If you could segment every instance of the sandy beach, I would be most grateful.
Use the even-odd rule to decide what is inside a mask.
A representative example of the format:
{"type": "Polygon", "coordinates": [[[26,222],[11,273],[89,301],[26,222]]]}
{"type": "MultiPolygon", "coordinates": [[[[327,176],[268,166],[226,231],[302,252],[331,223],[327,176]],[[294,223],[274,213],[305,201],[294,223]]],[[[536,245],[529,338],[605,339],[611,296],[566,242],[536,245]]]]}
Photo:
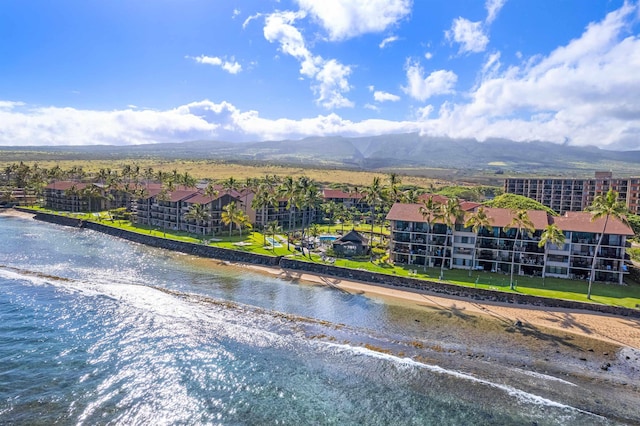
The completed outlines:
{"type": "Polygon", "coordinates": [[[238,267],[248,268],[259,272],[278,276],[286,280],[301,281],[329,286],[346,292],[360,294],[388,301],[395,301],[419,307],[430,307],[490,317],[503,322],[515,323],[519,321],[525,324],[552,329],[600,340],[617,345],[640,349],[640,319],[607,315],[580,310],[575,310],[548,308],[472,301],[466,299],[440,296],[418,291],[401,290],[395,287],[389,287],[300,272],[247,264],[233,264],[238,267]]]}

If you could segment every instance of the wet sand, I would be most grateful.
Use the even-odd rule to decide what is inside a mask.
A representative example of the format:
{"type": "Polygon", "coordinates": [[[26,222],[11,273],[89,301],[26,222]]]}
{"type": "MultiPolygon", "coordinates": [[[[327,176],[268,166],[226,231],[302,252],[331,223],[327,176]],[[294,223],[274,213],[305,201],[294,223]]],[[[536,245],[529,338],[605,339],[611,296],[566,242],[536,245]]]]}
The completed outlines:
{"type": "Polygon", "coordinates": [[[249,264],[235,265],[294,281],[302,281],[324,285],[351,293],[355,293],[391,301],[399,301],[418,307],[429,307],[446,310],[457,313],[461,312],[489,317],[504,323],[516,324],[519,320],[523,325],[543,327],[599,340],[617,345],[640,349],[640,319],[615,316],[586,311],[534,306],[512,305],[504,303],[495,303],[471,301],[463,298],[445,297],[415,290],[402,290],[397,288],[345,280],[338,278],[249,264]]]}

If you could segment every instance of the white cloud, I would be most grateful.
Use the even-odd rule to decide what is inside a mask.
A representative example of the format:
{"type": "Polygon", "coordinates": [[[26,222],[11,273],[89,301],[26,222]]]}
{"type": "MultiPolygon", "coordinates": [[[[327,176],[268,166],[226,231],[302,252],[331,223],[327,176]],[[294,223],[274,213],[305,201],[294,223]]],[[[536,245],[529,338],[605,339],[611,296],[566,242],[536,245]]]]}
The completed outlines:
{"type": "Polygon", "coordinates": [[[434,109],[433,105],[428,105],[426,106],[418,109],[416,114],[418,122],[419,121],[424,121],[428,120],[430,116],[434,109]]]}
{"type": "Polygon", "coordinates": [[[265,20],[265,25],[263,31],[265,39],[271,42],[279,43],[281,51],[299,60],[301,64],[300,73],[308,77],[313,77],[318,71],[318,65],[322,62],[322,58],[313,56],[307,48],[303,37],[300,31],[292,25],[296,20],[304,17],[305,15],[301,13],[289,12],[279,12],[268,15],[265,20]]]}
{"type": "Polygon", "coordinates": [[[481,70],[481,74],[486,78],[489,76],[496,75],[501,65],[500,60],[501,55],[500,52],[494,52],[488,56],[487,60],[483,65],[481,70]]]}
{"type": "Polygon", "coordinates": [[[460,53],[481,52],[485,50],[489,40],[484,32],[481,21],[473,22],[461,17],[457,17],[453,22],[450,30],[445,31],[446,38],[451,42],[455,42],[460,44],[460,53]]]}
{"type": "Polygon", "coordinates": [[[502,8],[506,2],[506,0],[486,0],[485,7],[487,10],[487,17],[485,21],[489,26],[493,22],[502,8]]]}
{"type": "Polygon", "coordinates": [[[0,100],[0,110],[11,110],[17,107],[23,106],[25,104],[22,102],[4,101],[0,100]]]}
{"type": "Polygon", "coordinates": [[[241,14],[241,11],[237,8],[233,10],[232,15],[232,19],[234,19],[241,14]]]}
{"type": "Polygon", "coordinates": [[[124,145],[151,143],[178,142],[190,140],[212,140],[245,141],[293,139],[311,136],[332,136],[336,135],[357,136],[391,133],[417,132],[421,129],[416,123],[381,120],[365,120],[357,123],[344,119],[335,114],[295,120],[282,118],[273,120],[261,118],[256,111],[241,111],[228,102],[215,103],[205,100],[163,111],[130,109],[111,111],[80,110],[73,108],[45,107],[33,107],[26,105],[20,111],[10,110],[0,110],[0,145],[24,146],[33,145],[84,145],[101,144],[124,145]]]}
{"type": "Polygon", "coordinates": [[[383,41],[379,44],[379,48],[382,49],[386,47],[387,45],[396,41],[399,40],[399,37],[395,36],[391,36],[381,40],[383,41]]]}
{"type": "Polygon", "coordinates": [[[343,95],[351,89],[347,79],[351,72],[351,68],[338,62],[334,59],[326,60],[319,56],[313,55],[308,49],[301,33],[294,25],[295,21],[305,17],[304,12],[288,12],[277,12],[267,16],[264,29],[264,36],[270,42],[278,43],[282,52],[292,56],[298,60],[301,66],[300,71],[302,75],[313,79],[312,89],[317,96],[316,102],[327,109],[349,107],[353,107],[353,103],[343,95]]]}
{"type": "Polygon", "coordinates": [[[451,28],[445,32],[445,36],[448,41],[460,44],[459,53],[476,53],[485,51],[490,39],[487,34],[489,26],[491,25],[506,2],[506,0],[486,0],[485,7],[487,11],[487,16],[484,22],[479,21],[473,22],[460,16],[453,20],[451,28]]]}
{"type": "Polygon", "coordinates": [[[364,106],[364,108],[372,110],[378,112],[380,111],[380,108],[374,104],[366,103],[364,106]]]}
{"type": "Polygon", "coordinates": [[[400,100],[400,97],[396,95],[387,92],[379,91],[375,91],[374,94],[374,100],[377,102],[384,102],[388,101],[395,102],[400,100]]]}
{"type": "Polygon", "coordinates": [[[351,72],[351,68],[342,64],[333,59],[325,62],[320,70],[315,76],[317,84],[313,86],[314,90],[318,95],[317,102],[321,105],[328,109],[348,107],[353,107],[355,104],[343,96],[343,92],[348,92],[350,88],[347,78],[351,72]]]}
{"type": "MultiPolygon", "coordinates": [[[[440,118],[442,122],[461,122],[466,124],[451,132],[453,136],[476,137],[483,139],[489,137],[504,137],[516,140],[544,140],[561,143],[568,139],[571,144],[635,148],[640,148],[640,41],[637,36],[627,36],[628,24],[635,18],[639,8],[627,3],[618,10],[610,13],[600,22],[590,24],[580,38],[556,49],[547,56],[527,61],[520,67],[512,67],[500,73],[491,71],[471,94],[471,103],[450,106],[442,110],[440,118]]],[[[484,67],[496,70],[497,57],[491,58],[484,67]]]]}
{"type": "Polygon", "coordinates": [[[329,34],[329,39],[334,41],[347,39],[364,34],[380,32],[395,24],[410,13],[412,4],[411,0],[297,0],[300,8],[306,11],[316,19],[329,34]]]}
{"type": "Polygon", "coordinates": [[[425,101],[433,96],[438,95],[453,93],[453,89],[457,81],[457,75],[451,71],[443,70],[439,70],[432,72],[428,77],[423,77],[424,71],[419,64],[408,61],[406,66],[407,82],[407,86],[403,87],[403,91],[413,98],[421,101],[425,101]]]}
{"type": "Polygon", "coordinates": [[[198,63],[221,67],[224,70],[232,74],[236,74],[242,71],[242,66],[232,58],[231,61],[217,57],[210,57],[205,55],[201,55],[197,57],[191,57],[187,56],[187,58],[192,59],[198,63]]]}
{"type": "Polygon", "coordinates": [[[245,29],[252,20],[255,20],[261,17],[262,15],[261,13],[257,13],[255,14],[250,16],[246,18],[242,25],[242,28],[245,29]]]}
{"type": "Polygon", "coordinates": [[[433,58],[433,54],[430,52],[426,52],[424,55],[425,59],[429,60],[433,58]]]}

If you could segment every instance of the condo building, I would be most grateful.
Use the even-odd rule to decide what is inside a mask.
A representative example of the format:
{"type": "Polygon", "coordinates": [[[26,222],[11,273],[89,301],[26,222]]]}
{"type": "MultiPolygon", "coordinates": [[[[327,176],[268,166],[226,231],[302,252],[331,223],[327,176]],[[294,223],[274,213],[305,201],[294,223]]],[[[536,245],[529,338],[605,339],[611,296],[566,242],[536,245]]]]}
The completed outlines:
{"type": "MultiPolygon", "coordinates": [[[[420,212],[420,204],[409,204],[395,203],[387,216],[391,227],[390,256],[394,263],[422,267],[440,267],[444,264],[444,268],[470,269],[510,274],[513,263],[514,275],[547,276],[588,280],[595,255],[595,280],[622,284],[627,271],[626,258],[627,238],[633,235],[632,230],[618,220],[610,218],[604,231],[605,218],[592,221],[590,213],[578,212],[569,212],[559,217],[553,217],[542,211],[530,210],[526,213],[536,229],[531,233],[519,233],[516,228],[508,229],[515,213],[511,209],[491,208],[484,209],[491,222],[491,229],[481,228],[476,234],[472,229],[464,227],[464,220],[458,221],[450,231],[440,220],[429,224],[420,212]],[[549,245],[538,247],[544,227],[554,222],[565,236],[565,243],[561,246],[549,245]],[[602,233],[602,243],[596,254],[597,244],[602,233]]],[[[471,215],[473,209],[466,212],[471,215]]]]}
{"type": "Polygon", "coordinates": [[[559,178],[505,178],[504,192],[526,196],[562,214],[568,211],[582,211],[591,205],[596,195],[605,194],[610,189],[618,191],[620,200],[625,202],[630,212],[636,214],[640,214],[640,177],[622,178],[613,178],[612,172],[595,172],[594,178],[590,179],[575,178],[571,179],[559,178]]]}

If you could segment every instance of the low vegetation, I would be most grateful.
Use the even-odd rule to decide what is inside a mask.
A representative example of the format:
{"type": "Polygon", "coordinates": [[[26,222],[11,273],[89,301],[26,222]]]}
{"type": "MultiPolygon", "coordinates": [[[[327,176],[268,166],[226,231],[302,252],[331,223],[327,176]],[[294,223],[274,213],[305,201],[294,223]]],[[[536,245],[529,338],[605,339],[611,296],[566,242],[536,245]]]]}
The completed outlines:
{"type": "Polygon", "coordinates": [[[536,201],[524,196],[508,193],[504,193],[491,200],[484,202],[483,204],[488,207],[499,208],[505,208],[513,210],[543,210],[550,214],[557,217],[558,213],[551,209],[536,201]]]}

